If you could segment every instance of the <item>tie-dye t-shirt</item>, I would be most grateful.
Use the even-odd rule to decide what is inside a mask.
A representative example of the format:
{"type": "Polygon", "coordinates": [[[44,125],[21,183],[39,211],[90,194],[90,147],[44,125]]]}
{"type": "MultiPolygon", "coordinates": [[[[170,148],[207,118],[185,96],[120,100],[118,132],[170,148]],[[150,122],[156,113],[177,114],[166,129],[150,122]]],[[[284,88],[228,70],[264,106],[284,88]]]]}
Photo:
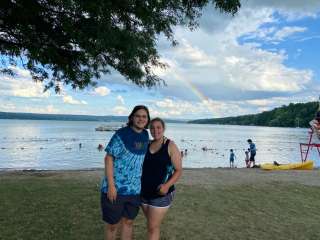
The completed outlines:
{"type": "MultiPolygon", "coordinates": [[[[135,132],[131,127],[125,127],[118,130],[112,137],[105,150],[107,154],[113,156],[114,160],[113,162],[114,170],[114,178],[115,186],[117,190],[117,194],[122,195],[135,195],[140,194],[141,188],[141,181],[142,167],[144,159],[145,154],[147,150],[149,141],[149,137],[148,133],[145,129],[140,133],[135,132]]],[[[108,191],[108,186],[107,179],[104,177],[101,188],[101,191],[105,193],[108,191]]]]}

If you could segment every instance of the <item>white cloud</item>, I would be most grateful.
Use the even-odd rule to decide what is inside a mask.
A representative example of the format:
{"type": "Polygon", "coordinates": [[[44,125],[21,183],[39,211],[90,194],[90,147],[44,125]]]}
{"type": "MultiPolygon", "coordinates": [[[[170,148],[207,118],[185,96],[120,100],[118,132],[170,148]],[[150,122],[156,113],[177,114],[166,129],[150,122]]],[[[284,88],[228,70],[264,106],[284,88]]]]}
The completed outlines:
{"type": "Polygon", "coordinates": [[[180,43],[180,47],[176,49],[176,53],[181,56],[183,56],[183,58],[184,62],[189,61],[195,66],[215,66],[216,64],[216,59],[212,56],[207,55],[204,51],[195,46],[192,46],[186,39],[182,39],[180,43]]]}
{"type": "Polygon", "coordinates": [[[253,32],[248,33],[244,38],[246,40],[258,40],[275,44],[279,44],[281,42],[285,40],[289,37],[297,33],[302,33],[308,30],[307,29],[306,27],[292,26],[286,26],[279,29],[273,26],[273,27],[264,28],[260,28],[256,30],[253,32]]]}
{"type": "Polygon", "coordinates": [[[120,95],[118,95],[117,98],[119,104],[124,105],[125,103],[124,98],[120,95]]]}
{"type": "Polygon", "coordinates": [[[306,1],[296,0],[285,0],[281,1],[275,0],[261,1],[253,0],[249,0],[247,1],[242,3],[244,8],[245,7],[252,8],[258,11],[262,8],[268,8],[278,12],[289,21],[299,20],[299,19],[307,17],[311,17],[315,18],[318,14],[320,9],[320,2],[317,0],[310,0],[306,1]]]}
{"type": "Polygon", "coordinates": [[[311,93],[310,95],[302,95],[294,97],[279,97],[265,98],[237,101],[227,101],[225,100],[217,101],[209,99],[200,101],[192,101],[176,100],[168,98],[152,102],[149,107],[150,113],[152,117],[174,118],[181,119],[217,118],[222,117],[235,116],[260,113],[260,112],[270,110],[283,105],[287,105],[291,103],[300,103],[313,101],[317,101],[317,97],[311,93]]]}
{"type": "Polygon", "coordinates": [[[193,101],[175,100],[167,98],[162,100],[156,101],[153,104],[149,109],[152,116],[155,117],[157,116],[167,118],[191,118],[189,119],[199,118],[199,116],[204,116],[212,118],[217,117],[229,116],[230,114],[234,114],[234,112],[241,114],[247,113],[249,111],[241,108],[236,101],[214,101],[209,99],[195,102],[193,101]]]}
{"type": "Polygon", "coordinates": [[[73,97],[68,95],[64,95],[66,96],[63,96],[63,102],[68,104],[77,105],[87,105],[87,102],[86,101],[73,99],[73,97]]]}
{"type": "Polygon", "coordinates": [[[1,79],[0,84],[0,95],[3,96],[10,96],[28,98],[47,98],[51,95],[49,91],[43,93],[44,87],[43,83],[33,81],[29,71],[22,69],[18,67],[11,67],[11,68],[16,74],[17,75],[13,77],[5,75],[0,75],[1,79]]]}
{"type": "Polygon", "coordinates": [[[112,109],[112,113],[116,115],[122,115],[120,116],[125,115],[129,115],[130,112],[129,109],[124,106],[116,106],[112,109]]]}
{"type": "Polygon", "coordinates": [[[1,102],[0,107],[0,111],[7,112],[11,112],[16,111],[16,105],[13,103],[9,102],[5,101],[7,102],[1,102]]]}
{"type": "Polygon", "coordinates": [[[298,42],[302,42],[315,39],[319,39],[320,37],[320,35],[313,35],[315,36],[305,37],[301,38],[296,41],[298,42]]]}
{"type": "MultiPolygon", "coordinates": [[[[188,32],[180,28],[176,29],[176,37],[180,44],[175,48],[171,49],[165,48],[160,50],[161,55],[170,66],[169,70],[163,71],[161,76],[165,79],[168,86],[158,90],[166,97],[188,100],[219,99],[250,99],[258,94],[267,94],[272,93],[281,95],[289,92],[293,94],[305,90],[315,76],[310,69],[297,69],[284,65],[289,55],[283,50],[272,50],[262,49],[258,43],[242,44],[238,42],[240,37],[254,36],[276,41],[284,40],[296,33],[307,31],[306,27],[292,26],[276,27],[279,21],[274,14],[276,10],[270,6],[258,8],[257,6],[253,7],[251,2],[245,5],[234,18],[227,17],[222,19],[224,28],[219,28],[219,22],[212,24],[200,25],[200,29],[193,32],[188,32]],[[271,27],[264,27],[268,23],[272,23],[271,27]],[[219,31],[215,31],[216,27],[219,31]]],[[[209,19],[214,15],[218,16],[216,12],[212,14],[207,11],[200,22],[203,24],[204,19],[209,19]]]]}
{"type": "Polygon", "coordinates": [[[102,86],[100,87],[98,87],[94,89],[94,94],[97,95],[101,96],[105,96],[109,94],[110,94],[111,90],[106,87],[102,86]]]}
{"type": "Polygon", "coordinates": [[[38,113],[45,114],[55,114],[60,113],[59,109],[56,108],[52,105],[46,105],[48,106],[40,107],[36,107],[28,106],[20,108],[19,112],[38,113]]]}
{"type": "Polygon", "coordinates": [[[289,36],[294,34],[297,33],[305,32],[308,29],[305,27],[301,27],[293,26],[291,27],[288,26],[284,27],[275,33],[272,39],[273,40],[278,41],[282,41],[289,36]]]}

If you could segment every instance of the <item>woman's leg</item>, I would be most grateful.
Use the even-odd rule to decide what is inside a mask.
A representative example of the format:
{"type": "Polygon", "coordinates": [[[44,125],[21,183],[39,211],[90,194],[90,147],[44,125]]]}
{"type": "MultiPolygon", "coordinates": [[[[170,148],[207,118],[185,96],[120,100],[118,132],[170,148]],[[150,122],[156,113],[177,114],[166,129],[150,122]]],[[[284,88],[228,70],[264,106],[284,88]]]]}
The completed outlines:
{"type": "Polygon", "coordinates": [[[148,211],[149,207],[149,205],[143,204],[141,204],[141,207],[143,211],[145,217],[147,218],[148,211]]]}
{"type": "Polygon", "coordinates": [[[105,223],[105,235],[104,239],[107,240],[115,240],[116,238],[117,231],[118,227],[119,224],[111,224],[105,223]]]}
{"type": "Polygon", "coordinates": [[[162,221],[164,218],[169,208],[170,207],[160,208],[156,207],[152,207],[148,206],[146,210],[147,221],[148,233],[148,240],[159,240],[160,238],[160,228],[162,221]]]}
{"type": "Polygon", "coordinates": [[[131,240],[133,236],[133,220],[128,219],[126,218],[122,218],[121,221],[121,239],[124,240],[131,240]]]}

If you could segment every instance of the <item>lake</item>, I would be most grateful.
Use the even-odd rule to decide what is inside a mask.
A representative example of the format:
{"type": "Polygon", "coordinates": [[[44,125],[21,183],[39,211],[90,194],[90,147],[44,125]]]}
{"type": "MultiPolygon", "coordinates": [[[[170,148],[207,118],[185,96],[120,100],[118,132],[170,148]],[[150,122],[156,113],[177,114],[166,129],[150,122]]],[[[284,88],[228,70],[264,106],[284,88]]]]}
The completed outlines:
{"type": "MultiPolygon", "coordinates": [[[[43,169],[50,170],[103,168],[104,151],[98,151],[97,147],[100,143],[105,146],[114,132],[99,132],[94,129],[104,123],[98,122],[64,121],[30,120],[0,120],[0,169],[43,169]],[[79,147],[80,142],[82,147],[79,147]]],[[[235,166],[244,168],[244,151],[248,148],[247,139],[252,138],[257,148],[256,164],[276,161],[280,163],[301,162],[299,142],[307,142],[308,138],[307,129],[301,128],[286,128],[243,126],[187,124],[181,123],[168,123],[165,135],[174,140],[181,150],[187,149],[188,154],[183,159],[183,166],[190,168],[213,168],[229,166],[229,149],[234,149],[236,155],[235,166]],[[208,148],[207,152],[201,149],[208,148]]],[[[315,160],[316,167],[320,165],[319,158],[314,148],[309,159],[315,160]]],[[[106,123],[113,126],[119,126],[123,123],[106,123]]]]}

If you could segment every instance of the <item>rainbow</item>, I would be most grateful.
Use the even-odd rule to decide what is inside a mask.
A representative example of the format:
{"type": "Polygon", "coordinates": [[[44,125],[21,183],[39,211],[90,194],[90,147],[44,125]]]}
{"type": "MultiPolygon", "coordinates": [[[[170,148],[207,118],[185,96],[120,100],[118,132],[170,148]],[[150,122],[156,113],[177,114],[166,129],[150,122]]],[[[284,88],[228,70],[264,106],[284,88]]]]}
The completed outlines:
{"type": "Polygon", "coordinates": [[[194,84],[185,77],[183,79],[179,74],[175,73],[173,74],[175,78],[179,80],[183,83],[189,87],[189,88],[194,94],[196,96],[202,101],[209,101],[209,98],[202,93],[194,84]]]}

